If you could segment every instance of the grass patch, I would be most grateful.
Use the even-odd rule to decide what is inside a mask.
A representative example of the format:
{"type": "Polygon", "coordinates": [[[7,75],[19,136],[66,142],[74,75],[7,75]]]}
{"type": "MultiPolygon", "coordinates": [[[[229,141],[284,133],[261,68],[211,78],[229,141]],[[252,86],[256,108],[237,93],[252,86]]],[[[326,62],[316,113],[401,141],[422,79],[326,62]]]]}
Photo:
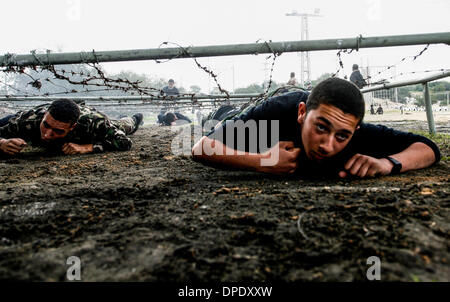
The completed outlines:
{"type": "Polygon", "coordinates": [[[413,133],[424,136],[436,143],[436,144],[439,148],[441,152],[441,161],[444,162],[450,162],[450,134],[439,133],[433,134],[428,133],[430,132],[422,131],[413,131],[413,133]]]}

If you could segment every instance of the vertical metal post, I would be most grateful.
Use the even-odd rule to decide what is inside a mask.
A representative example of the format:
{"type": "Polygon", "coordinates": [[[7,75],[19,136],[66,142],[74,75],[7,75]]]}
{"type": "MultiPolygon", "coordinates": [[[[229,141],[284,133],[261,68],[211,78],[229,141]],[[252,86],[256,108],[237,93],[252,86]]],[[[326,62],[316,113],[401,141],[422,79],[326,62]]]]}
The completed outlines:
{"type": "MultiPolygon", "coordinates": [[[[306,52],[305,57],[306,55],[306,71],[305,69],[306,75],[306,82],[309,83],[311,82],[311,65],[309,52],[306,52]]],[[[305,40],[309,40],[308,20],[306,16],[305,28],[305,32],[306,38],[305,40]]]]}
{"type": "MultiPolygon", "coordinates": [[[[4,93],[5,95],[9,94],[7,92],[7,75],[5,71],[4,76],[4,93]]],[[[448,99],[447,102],[448,104],[448,99]]]]}
{"type": "MultiPolygon", "coordinates": [[[[305,78],[306,62],[306,58],[305,60],[306,54],[308,52],[303,52],[305,51],[301,52],[301,78],[300,76],[301,87],[305,87],[305,78]]],[[[302,41],[306,40],[306,31],[307,17],[305,16],[301,16],[301,39],[302,41]]]]}
{"type": "Polygon", "coordinates": [[[423,83],[424,98],[426,110],[427,118],[429,129],[429,133],[431,134],[435,134],[436,132],[434,119],[431,102],[428,82],[424,82],[426,83],[423,83]]]}
{"type": "MultiPolygon", "coordinates": [[[[395,102],[398,103],[398,88],[394,88],[394,94],[395,102]]],[[[394,80],[398,79],[397,78],[397,69],[398,68],[394,67],[393,72],[394,76],[394,80]]]]}

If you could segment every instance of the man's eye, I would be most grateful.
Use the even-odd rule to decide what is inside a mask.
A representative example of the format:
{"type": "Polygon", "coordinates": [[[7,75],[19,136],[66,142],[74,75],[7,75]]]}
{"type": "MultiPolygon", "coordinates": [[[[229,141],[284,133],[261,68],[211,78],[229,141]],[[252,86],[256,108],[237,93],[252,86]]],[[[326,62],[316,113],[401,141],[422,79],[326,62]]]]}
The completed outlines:
{"type": "Polygon", "coordinates": [[[348,139],[348,136],[344,134],[337,134],[336,136],[339,141],[344,141],[348,139]]]}
{"type": "Polygon", "coordinates": [[[50,128],[50,125],[46,122],[44,120],[43,124],[45,128],[50,128]]]}
{"type": "Polygon", "coordinates": [[[325,131],[326,129],[326,127],[325,126],[321,124],[317,124],[316,126],[319,131],[325,131]]]}

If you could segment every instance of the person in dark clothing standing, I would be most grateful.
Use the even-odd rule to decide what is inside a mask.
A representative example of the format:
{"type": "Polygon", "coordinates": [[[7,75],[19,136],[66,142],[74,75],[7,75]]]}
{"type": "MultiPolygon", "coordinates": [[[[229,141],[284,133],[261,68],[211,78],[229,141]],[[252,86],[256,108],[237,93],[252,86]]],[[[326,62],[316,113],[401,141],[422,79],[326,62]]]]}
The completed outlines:
{"type": "Polygon", "coordinates": [[[174,85],[175,83],[173,79],[169,79],[168,84],[167,86],[163,87],[162,92],[167,96],[174,96],[179,95],[179,91],[174,85]]]}
{"type": "MultiPolygon", "coordinates": [[[[173,79],[169,79],[168,84],[167,86],[163,87],[161,91],[161,95],[170,97],[171,99],[180,94],[178,89],[174,86],[175,83],[173,79]]],[[[162,107],[160,111],[160,114],[165,114],[170,108],[170,107],[166,105],[162,107]]],[[[176,111],[178,108],[179,107],[175,106],[171,109],[176,111]]]]}
{"type": "Polygon", "coordinates": [[[353,64],[352,71],[353,69],[353,71],[350,77],[350,81],[354,83],[360,89],[367,85],[367,84],[360,72],[357,64],[353,64]]]}
{"type": "Polygon", "coordinates": [[[376,113],[380,115],[382,115],[384,113],[383,109],[381,105],[379,105],[379,107],[377,109],[376,113]]]}

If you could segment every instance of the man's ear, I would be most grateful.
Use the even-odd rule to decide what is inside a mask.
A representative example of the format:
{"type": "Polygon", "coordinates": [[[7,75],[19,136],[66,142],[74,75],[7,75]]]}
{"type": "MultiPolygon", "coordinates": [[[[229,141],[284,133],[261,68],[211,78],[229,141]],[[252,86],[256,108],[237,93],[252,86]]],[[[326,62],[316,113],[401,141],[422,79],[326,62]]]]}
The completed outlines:
{"type": "Polygon", "coordinates": [[[297,121],[300,125],[301,124],[304,122],[306,115],[306,104],[304,102],[300,102],[298,106],[298,116],[297,121]]]}

